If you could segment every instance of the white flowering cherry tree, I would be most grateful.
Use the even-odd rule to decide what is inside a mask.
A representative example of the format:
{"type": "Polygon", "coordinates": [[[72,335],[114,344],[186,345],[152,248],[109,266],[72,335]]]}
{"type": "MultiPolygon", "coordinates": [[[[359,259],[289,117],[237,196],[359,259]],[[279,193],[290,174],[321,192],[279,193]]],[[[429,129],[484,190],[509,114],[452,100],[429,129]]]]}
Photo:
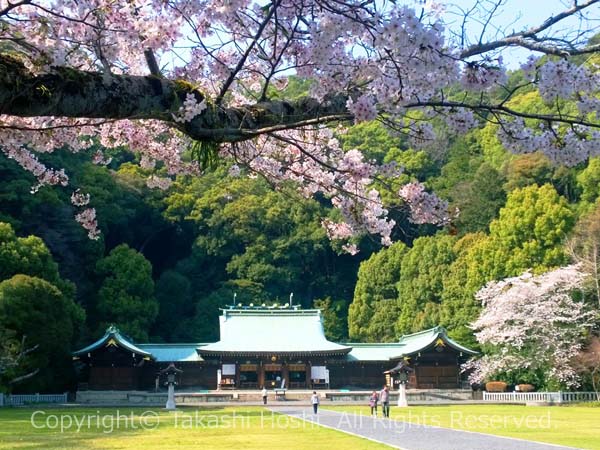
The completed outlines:
{"type": "MultiPolygon", "coordinates": [[[[73,152],[125,146],[141,155],[141,165],[150,169],[159,161],[167,174],[150,178],[149,185],[165,189],[174,175],[200,173],[198,163],[183,162],[181,156],[190,146],[234,160],[233,174],[242,166],[276,184],[289,180],[297,183],[303,195],[325,194],[342,213],[344,224],[325,224],[332,238],[345,238],[367,232],[380,234],[384,244],[389,244],[394,222],[388,218],[378,191],[372,188],[374,179],[392,179],[402,168],[374,164],[357,151],[342,152],[335,134],[351,123],[379,119],[395,132],[407,135],[415,147],[434,138],[431,119],[442,118],[454,131],[465,132],[484,120],[498,123],[501,142],[514,152],[545,151],[553,160],[573,164],[600,153],[600,125],[597,120],[599,77],[592,66],[573,61],[572,57],[595,55],[600,46],[591,42],[600,0],[557,2],[560,8],[539,24],[508,32],[495,22],[498,11],[512,6],[505,0],[475,0],[471,8],[417,1],[327,0],[0,0],[0,150],[36,176],[40,185],[68,185],[68,175],[59,168],[45,167],[36,155],[64,148],[73,152]],[[526,77],[521,84],[509,87],[501,52],[518,46],[530,55],[523,63],[526,77]],[[531,86],[538,88],[550,112],[521,112],[511,106],[510,99],[531,86]],[[312,81],[310,95],[291,101],[282,97],[290,73],[312,81]],[[577,108],[562,108],[565,100],[574,103],[577,108]]],[[[416,182],[399,189],[414,222],[444,224],[452,219],[445,203],[416,182]]],[[[76,217],[93,237],[97,237],[95,213],[78,192],[74,203],[83,209],[76,217]]],[[[91,156],[97,164],[108,164],[109,158],[95,150],[91,156]]]]}
{"type": "Polygon", "coordinates": [[[498,376],[519,374],[525,372],[537,372],[543,375],[546,382],[553,382],[572,387],[578,386],[580,381],[574,358],[579,354],[583,347],[587,330],[592,326],[596,313],[588,309],[582,301],[573,300],[572,292],[581,286],[584,276],[578,266],[566,266],[535,277],[529,271],[519,276],[489,283],[475,295],[481,301],[483,309],[479,317],[473,324],[476,338],[486,351],[483,356],[467,362],[463,368],[470,372],[470,382],[479,383],[498,376]]]}

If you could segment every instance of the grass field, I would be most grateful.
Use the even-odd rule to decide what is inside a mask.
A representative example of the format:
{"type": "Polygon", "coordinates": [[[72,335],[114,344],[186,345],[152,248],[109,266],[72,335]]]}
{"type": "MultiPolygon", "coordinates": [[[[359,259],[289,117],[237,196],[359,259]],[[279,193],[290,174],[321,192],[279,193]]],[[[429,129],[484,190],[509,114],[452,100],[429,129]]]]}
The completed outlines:
{"type": "Polygon", "coordinates": [[[41,449],[45,450],[66,449],[141,449],[145,450],[198,449],[280,449],[289,450],[300,449],[323,450],[343,449],[370,450],[389,448],[371,441],[314,425],[260,408],[222,408],[182,409],[175,413],[159,409],[127,408],[109,408],[85,409],[80,408],[44,409],[5,408],[0,409],[0,449],[41,449]]]}
{"type": "MultiPolygon", "coordinates": [[[[196,409],[187,407],[172,413],[156,408],[39,408],[0,408],[0,449],[83,449],[141,449],[145,450],[196,449],[282,449],[338,450],[343,449],[364,450],[390,448],[370,441],[314,425],[258,407],[216,407],[196,409]]],[[[600,449],[600,408],[584,406],[529,407],[510,405],[452,405],[410,407],[406,409],[392,408],[392,419],[551,443],[589,449],[600,449]]],[[[337,411],[368,415],[367,406],[327,407],[337,411]]]]}
{"type": "MultiPolygon", "coordinates": [[[[406,408],[391,408],[391,418],[397,420],[491,434],[589,449],[600,449],[600,407],[582,406],[531,407],[514,405],[450,405],[448,406],[417,406],[406,408]]],[[[368,406],[360,407],[353,406],[349,407],[326,407],[332,410],[350,412],[364,415],[369,413],[368,406]]]]}

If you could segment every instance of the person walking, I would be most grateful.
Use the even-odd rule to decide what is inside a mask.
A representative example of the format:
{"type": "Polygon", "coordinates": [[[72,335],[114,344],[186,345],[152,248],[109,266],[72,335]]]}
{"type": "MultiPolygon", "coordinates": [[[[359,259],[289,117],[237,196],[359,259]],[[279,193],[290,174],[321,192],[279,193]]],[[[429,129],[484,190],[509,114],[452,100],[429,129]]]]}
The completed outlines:
{"type": "Polygon", "coordinates": [[[266,405],[267,403],[267,399],[268,393],[266,387],[263,386],[262,393],[263,404],[266,405]]]}
{"type": "Polygon", "coordinates": [[[375,417],[377,417],[377,409],[379,397],[376,391],[373,391],[370,397],[369,398],[369,404],[371,411],[371,415],[375,417]]]}
{"type": "Polygon", "coordinates": [[[316,414],[317,414],[318,410],[318,407],[320,403],[319,397],[315,390],[313,393],[311,397],[311,401],[313,408],[313,413],[316,414]]]}
{"type": "Polygon", "coordinates": [[[387,385],[384,385],[380,393],[379,397],[381,401],[382,405],[382,409],[383,417],[389,418],[389,391],[387,385]]]}

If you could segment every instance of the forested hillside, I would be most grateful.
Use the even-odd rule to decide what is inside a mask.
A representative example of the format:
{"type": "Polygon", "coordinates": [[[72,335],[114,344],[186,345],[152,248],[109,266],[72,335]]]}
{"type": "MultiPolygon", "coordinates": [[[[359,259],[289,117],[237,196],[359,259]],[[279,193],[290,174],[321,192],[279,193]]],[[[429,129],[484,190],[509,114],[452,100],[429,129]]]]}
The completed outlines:
{"type": "MultiPolygon", "coordinates": [[[[218,309],[233,304],[286,304],[292,292],[294,304],[323,308],[327,335],[336,340],[365,341],[395,341],[400,335],[440,324],[465,345],[478,346],[468,325],[476,320],[482,307],[474,294],[489,281],[519,275],[530,268],[536,274],[567,264],[578,252],[577,242],[600,238],[596,225],[600,216],[600,158],[594,158],[570,169],[553,163],[541,153],[514,155],[505,150],[495,135],[497,126],[489,121],[463,135],[436,121],[437,138],[423,149],[412,149],[404,136],[394,135],[379,122],[365,122],[339,136],[346,151],[357,148],[380,163],[396,162],[404,169],[397,185],[417,180],[448,201],[454,218],[449,226],[415,225],[408,220],[406,208],[395,194],[396,186],[380,186],[391,217],[399,224],[391,238],[396,242],[388,248],[367,236],[356,243],[361,252],[353,256],[328,238],[322,220],[338,217],[327,198],[306,199],[283,182],[274,189],[266,180],[251,173],[231,171],[227,161],[212,162],[201,177],[181,175],[164,190],[147,187],[149,171],[131,163],[140,157],[124,148],[104,152],[112,158],[107,167],[95,165],[79,154],[62,151],[40,155],[40,160],[53,167],[64,167],[73,185],[89,195],[96,210],[102,237],[92,241],[73,219],[74,211],[70,190],[47,186],[32,194],[35,178],[21,169],[15,161],[0,155],[0,295],[13,300],[0,304],[0,322],[10,330],[25,330],[29,345],[53,345],[44,357],[56,365],[56,373],[65,372],[71,346],[94,339],[112,322],[136,340],[163,342],[200,342],[218,339],[218,309]],[[30,298],[49,297],[45,302],[55,315],[28,315],[30,298]]],[[[510,100],[519,111],[545,108],[536,91],[528,91],[510,100]]],[[[69,375],[47,379],[34,377],[22,388],[55,389],[69,385],[69,375]]],[[[291,79],[289,92],[304,92],[306,83],[291,79]]],[[[516,85],[523,75],[513,72],[511,82],[516,85]]]]}

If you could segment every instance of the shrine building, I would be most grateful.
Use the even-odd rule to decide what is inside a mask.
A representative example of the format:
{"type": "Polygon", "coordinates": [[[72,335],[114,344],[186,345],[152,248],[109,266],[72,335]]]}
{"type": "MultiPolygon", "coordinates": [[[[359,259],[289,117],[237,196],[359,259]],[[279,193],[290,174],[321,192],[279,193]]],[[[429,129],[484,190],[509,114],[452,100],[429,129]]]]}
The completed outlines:
{"type": "Polygon", "coordinates": [[[158,386],[158,373],[170,363],[183,370],[180,376],[178,389],[196,390],[277,388],[294,389],[372,389],[379,388],[387,381],[384,373],[402,361],[412,368],[408,382],[408,388],[431,389],[457,389],[465,386],[466,381],[459,366],[476,353],[449,338],[441,326],[401,337],[397,343],[334,343],[325,338],[321,313],[317,309],[279,308],[252,308],[224,309],[220,318],[220,341],[212,343],[154,344],[134,342],[111,325],[99,340],[73,353],[80,369],[79,389],[100,390],[152,390],[158,386]]]}

